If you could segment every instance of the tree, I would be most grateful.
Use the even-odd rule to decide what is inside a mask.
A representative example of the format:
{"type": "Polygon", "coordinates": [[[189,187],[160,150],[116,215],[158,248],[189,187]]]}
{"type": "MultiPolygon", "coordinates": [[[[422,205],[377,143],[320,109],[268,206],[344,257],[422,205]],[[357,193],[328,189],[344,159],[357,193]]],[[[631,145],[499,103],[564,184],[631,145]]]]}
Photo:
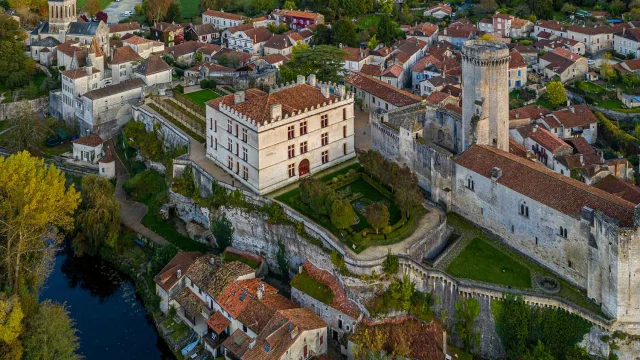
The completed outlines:
{"type": "Polygon", "coordinates": [[[25,54],[25,44],[22,42],[18,42],[14,40],[8,41],[4,40],[0,42],[0,79],[3,83],[12,73],[23,73],[30,74],[33,69],[33,64],[28,64],[27,58],[25,54]]]}
{"type": "Polygon", "coordinates": [[[4,359],[19,360],[22,356],[23,348],[19,338],[23,330],[23,325],[22,321],[24,316],[21,306],[20,298],[16,295],[14,295],[8,298],[0,297],[0,357],[4,359]]]}
{"type": "Polygon", "coordinates": [[[387,206],[383,204],[377,203],[373,203],[366,208],[365,212],[365,216],[369,224],[376,230],[376,234],[378,234],[380,228],[384,228],[388,225],[390,216],[387,206]]]}
{"type": "Polygon", "coordinates": [[[414,21],[414,16],[409,7],[407,4],[404,4],[402,8],[402,9],[398,15],[398,19],[399,23],[404,24],[412,24],[414,21]]]}
{"type": "MultiPolygon", "coordinates": [[[[96,20],[99,21],[103,21],[104,23],[108,23],[108,15],[106,12],[102,11],[98,11],[95,16],[96,20]]],[[[138,6],[140,5],[135,5],[138,6]]]]}
{"type": "Polygon", "coordinates": [[[526,349],[526,343],[529,331],[530,317],[530,309],[520,297],[517,298],[512,295],[507,295],[499,305],[499,312],[493,314],[496,321],[496,330],[501,339],[506,351],[508,355],[516,356],[525,353],[526,349]]]}
{"type": "Polygon", "coordinates": [[[629,9],[633,9],[640,8],[640,0],[632,0],[629,5],[629,9]]]}
{"type": "Polygon", "coordinates": [[[232,245],[233,235],[234,229],[230,221],[223,214],[215,220],[213,228],[213,234],[215,238],[218,248],[223,252],[227,247],[232,245]]]}
{"type": "Polygon", "coordinates": [[[168,6],[165,14],[164,19],[167,22],[179,22],[182,17],[181,13],[180,4],[176,1],[171,1],[168,6]]]}
{"type": "Polygon", "coordinates": [[[626,4],[621,0],[613,0],[609,5],[608,9],[612,16],[618,16],[623,13],[626,9],[626,4]]]}
{"type": "Polygon", "coordinates": [[[305,77],[311,74],[316,74],[318,81],[325,81],[338,82],[341,78],[339,75],[343,68],[346,53],[337,47],[326,45],[319,45],[312,48],[297,50],[293,56],[292,60],[281,67],[281,77],[283,81],[295,81],[297,75],[304,75],[305,77]]]}
{"type": "Polygon", "coordinates": [[[97,13],[102,10],[100,5],[99,0],[87,0],[84,5],[82,9],[84,11],[88,14],[90,18],[94,18],[97,13]]]}
{"type": "Polygon", "coordinates": [[[297,8],[297,7],[294,1],[288,0],[286,0],[283,5],[282,8],[288,10],[296,10],[297,8]]]}
{"type": "Polygon", "coordinates": [[[52,360],[59,359],[78,360],[83,358],[77,354],[79,347],[79,342],[76,329],[74,327],[74,323],[65,307],[62,305],[54,303],[48,300],[40,304],[37,312],[34,316],[30,316],[27,322],[24,337],[25,360],[52,360]]]}
{"type": "Polygon", "coordinates": [[[265,14],[271,12],[275,7],[274,0],[251,0],[251,5],[256,12],[261,14],[265,14]]]}
{"type": "Polygon", "coordinates": [[[385,260],[382,265],[384,273],[389,275],[393,275],[397,273],[399,269],[399,258],[391,253],[390,249],[385,260]]]}
{"type": "Polygon", "coordinates": [[[25,104],[20,106],[8,120],[8,124],[11,129],[10,132],[11,136],[6,137],[6,143],[9,148],[15,151],[20,151],[28,149],[32,145],[36,145],[42,142],[46,137],[49,130],[46,125],[38,116],[29,105],[25,104]]]}
{"type": "Polygon", "coordinates": [[[393,0],[380,0],[379,3],[380,11],[387,15],[387,16],[384,16],[383,14],[383,19],[384,17],[388,17],[393,11],[393,0]]]}
{"type": "Polygon", "coordinates": [[[316,214],[330,216],[333,208],[333,204],[337,197],[333,189],[319,180],[314,178],[306,178],[301,181],[299,186],[300,192],[300,200],[311,208],[316,214]]]}
{"type": "Polygon", "coordinates": [[[166,15],[170,5],[174,1],[170,0],[143,0],[143,7],[148,22],[153,23],[157,23],[161,21],[166,15]]]}
{"type": "Polygon", "coordinates": [[[378,44],[378,41],[375,33],[369,40],[367,44],[367,47],[371,50],[375,50],[378,44]]]}
{"type": "Polygon", "coordinates": [[[552,81],[547,84],[547,95],[552,105],[558,106],[562,104],[566,103],[567,99],[566,91],[564,85],[559,81],[552,81]]]}
{"type": "Polygon", "coordinates": [[[455,330],[464,345],[464,349],[469,352],[479,345],[480,335],[474,331],[475,323],[480,313],[480,304],[476,299],[472,298],[467,298],[469,299],[456,301],[455,306],[457,314],[455,330]]]}
{"type": "Polygon", "coordinates": [[[203,61],[203,54],[201,52],[197,51],[196,50],[194,57],[194,61],[195,63],[199,63],[203,61]]]}
{"type": "Polygon", "coordinates": [[[110,181],[105,178],[94,175],[89,175],[82,178],[81,204],[79,213],[77,217],[76,224],[78,232],[73,242],[73,247],[79,257],[86,253],[90,255],[96,255],[103,244],[114,249],[116,245],[120,231],[120,203],[114,198],[114,188],[110,181]]]}
{"type": "Polygon", "coordinates": [[[573,14],[576,12],[577,8],[576,6],[570,3],[564,3],[564,4],[562,7],[561,11],[566,14],[573,14]]]}
{"type": "Polygon", "coordinates": [[[157,248],[152,256],[149,270],[150,274],[154,276],[158,274],[166,264],[173,259],[178,252],[178,248],[173,245],[169,244],[157,248]]]}
{"type": "Polygon", "coordinates": [[[349,227],[354,224],[355,213],[351,204],[346,200],[335,200],[332,205],[331,217],[331,221],[333,225],[337,228],[341,230],[349,227]]]}
{"type": "Polygon", "coordinates": [[[332,37],[332,29],[324,24],[318,24],[313,31],[313,36],[311,42],[311,44],[315,46],[318,45],[331,45],[333,40],[332,37]]]}
{"type": "Polygon", "coordinates": [[[408,167],[403,167],[398,170],[396,175],[393,179],[393,186],[395,190],[394,197],[395,203],[407,218],[411,215],[415,207],[420,205],[422,196],[419,190],[417,177],[411,171],[408,167]]]}
{"type": "Polygon", "coordinates": [[[526,3],[533,14],[537,16],[537,18],[544,19],[549,19],[553,18],[553,0],[527,0],[526,3]]]}
{"type": "Polygon", "coordinates": [[[494,39],[492,35],[488,33],[486,33],[484,34],[478,38],[478,40],[493,41],[494,41],[494,39]]]}
{"type": "Polygon", "coordinates": [[[543,343],[539,340],[538,340],[537,344],[533,350],[534,351],[528,352],[524,355],[523,360],[555,360],[555,357],[550,354],[545,348],[543,343]]]}
{"type": "Polygon", "coordinates": [[[346,46],[353,47],[357,45],[357,35],[354,23],[350,19],[342,18],[335,22],[332,28],[332,36],[334,44],[342,44],[346,46]]]}
{"type": "Polygon", "coordinates": [[[36,289],[48,274],[55,246],[61,241],[56,229],[70,231],[73,227],[73,215],[79,203],[79,195],[73,187],[65,188],[66,180],[64,174],[53,165],[45,165],[43,159],[33,157],[25,151],[4,158],[0,156],[0,193],[2,197],[0,204],[0,258],[2,262],[0,266],[0,274],[4,275],[6,286],[16,293],[24,289],[36,289]],[[43,237],[48,240],[43,242],[43,237]]]}
{"type": "Polygon", "coordinates": [[[383,16],[377,28],[377,32],[376,34],[380,41],[381,41],[387,45],[391,44],[396,37],[396,29],[397,27],[395,23],[391,20],[389,16],[383,16]]]}
{"type": "Polygon", "coordinates": [[[600,75],[607,81],[609,81],[613,79],[617,76],[617,74],[611,63],[612,54],[611,56],[611,54],[607,52],[608,53],[604,53],[601,61],[600,68],[600,75]]]}

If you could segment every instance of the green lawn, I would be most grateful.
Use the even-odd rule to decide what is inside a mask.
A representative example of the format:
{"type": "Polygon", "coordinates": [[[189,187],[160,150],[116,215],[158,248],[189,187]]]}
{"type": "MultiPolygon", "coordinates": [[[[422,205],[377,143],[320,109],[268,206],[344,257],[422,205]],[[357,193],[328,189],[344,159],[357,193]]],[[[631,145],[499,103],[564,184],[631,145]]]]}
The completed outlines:
{"type": "Polygon", "coordinates": [[[353,194],[360,193],[362,197],[351,202],[351,203],[359,219],[359,223],[352,226],[352,230],[359,232],[371,227],[368,223],[363,213],[358,210],[358,205],[361,204],[365,206],[369,205],[369,202],[381,202],[388,206],[390,217],[389,224],[395,224],[400,220],[402,215],[400,211],[392,200],[386,197],[363,179],[362,178],[337,189],[337,192],[348,190],[353,194]]]}
{"type": "Polygon", "coordinates": [[[479,238],[475,238],[467,246],[449,266],[446,271],[456,277],[465,278],[519,288],[531,288],[531,274],[529,270],[518,262],[488,243],[479,238]]]}
{"type": "Polygon", "coordinates": [[[357,27],[361,29],[362,30],[367,30],[371,28],[372,27],[377,27],[380,22],[382,18],[382,15],[373,14],[369,14],[357,20],[357,27]]]}
{"type": "Polygon", "coordinates": [[[623,104],[618,99],[612,98],[594,103],[593,105],[597,107],[608,109],[625,113],[640,113],[640,108],[633,108],[631,109],[623,107],[623,104]]]}
{"type": "Polygon", "coordinates": [[[585,81],[580,83],[579,87],[581,90],[589,92],[598,94],[599,93],[604,93],[606,90],[602,87],[594,83],[585,81]]]}
{"type": "MultiPolygon", "coordinates": [[[[108,6],[113,0],[99,0],[100,6],[101,9],[103,10],[107,8],[108,6]]],[[[81,10],[87,0],[77,0],[76,7],[77,5],[77,9],[81,10]]],[[[134,8],[130,9],[133,10],[133,9],[134,8]]]]}
{"type": "Polygon", "coordinates": [[[197,242],[183,235],[177,230],[172,222],[159,217],[158,213],[162,205],[168,201],[167,188],[164,177],[160,174],[151,170],[146,170],[141,172],[123,184],[123,188],[130,194],[135,201],[141,202],[148,206],[148,212],[141,221],[143,225],[184,251],[195,251],[208,252],[209,248],[207,245],[197,242]]]}
{"type": "Polygon", "coordinates": [[[333,301],[334,295],[331,289],[326,285],[312,278],[304,271],[297,274],[291,281],[291,286],[299,290],[328,305],[333,301]]]}
{"type": "Polygon", "coordinates": [[[233,253],[229,252],[225,252],[222,256],[223,260],[228,262],[237,261],[241,262],[249,266],[254,269],[256,269],[260,264],[260,262],[249,259],[238,254],[233,253]]]}
{"type": "Polygon", "coordinates": [[[179,2],[180,4],[181,14],[183,18],[188,18],[194,16],[199,16],[202,14],[199,10],[199,5],[200,1],[196,0],[180,0],[179,2]]]}
{"type": "Polygon", "coordinates": [[[221,96],[217,93],[213,91],[208,89],[203,89],[205,90],[200,90],[198,91],[185,94],[185,96],[195,103],[203,106],[210,100],[220,97],[221,96]]]}

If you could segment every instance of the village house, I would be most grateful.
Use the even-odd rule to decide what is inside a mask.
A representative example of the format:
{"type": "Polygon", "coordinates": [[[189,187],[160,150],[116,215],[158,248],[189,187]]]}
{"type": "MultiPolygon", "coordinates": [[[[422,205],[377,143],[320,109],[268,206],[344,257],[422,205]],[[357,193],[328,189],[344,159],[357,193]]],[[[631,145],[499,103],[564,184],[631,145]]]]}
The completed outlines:
{"type": "Polygon", "coordinates": [[[278,54],[270,54],[272,55],[267,55],[260,58],[270,65],[278,69],[283,65],[289,61],[289,58],[285,57],[284,55],[278,54]]]}
{"type": "Polygon", "coordinates": [[[362,99],[362,108],[371,111],[379,108],[390,110],[422,102],[421,97],[395,87],[382,81],[366,75],[356,72],[351,72],[345,79],[345,83],[348,84],[358,99],[362,99]]]}
{"type": "Polygon", "coordinates": [[[439,41],[445,41],[451,44],[458,49],[462,47],[462,43],[476,36],[478,32],[477,27],[466,19],[459,19],[452,23],[446,28],[442,32],[438,37],[439,41]]]}
{"type": "Polygon", "coordinates": [[[573,154],[573,148],[568,144],[552,133],[543,127],[533,124],[518,127],[510,130],[510,138],[523,145],[525,149],[532,152],[538,162],[559,173],[569,176],[565,167],[559,162],[558,157],[562,157],[573,154]]]}
{"type": "Polygon", "coordinates": [[[198,50],[210,44],[207,44],[195,41],[188,41],[178,45],[166,48],[164,52],[166,54],[173,58],[175,62],[181,64],[190,65],[194,63],[195,59],[195,55],[198,50]]]}
{"type": "Polygon", "coordinates": [[[592,54],[605,50],[609,50],[613,49],[614,32],[617,32],[617,28],[612,26],[604,25],[596,27],[590,27],[574,25],[567,28],[568,38],[570,39],[579,41],[585,44],[586,52],[592,54]]]}
{"type": "Polygon", "coordinates": [[[108,65],[111,70],[112,84],[116,84],[123,81],[131,79],[133,76],[134,69],[144,60],[132,47],[124,46],[119,48],[115,48],[112,53],[112,60],[108,65]]]}
{"type": "Polygon", "coordinates": [[[623,28],[622,31],[614,34],[614,43],[613,47],[616,52],[623,55],[627,56],[631,56],[634,58],[640,58],[640,28],[623,28]]]}
{"type": "Polygon", "coordinates": [[[164,43],[166,47],[171,47],[182,44],[185,40],[185,27],[181,24],[169,23],[165,22],[161,22],[150,28],[150,40],[160,41],[164,43]]]}
{"type": "Polygon", "coordinates": [[[231,39],[236,33],[249,30],[253,28],[253,25],[249,23],[245,23],[247,24],[242,24],[235,26],[226,28],[221,34],[221,40],[222,44],[228,44],[229,39],[231,39]]]}
{"type": "MultiPolygon", "coordinates": [[[[263,47],[264,55],[279,54],[286,56],[290,55],[294,46],[297,44],[297,41],[291,36],[283,34],[278,34],[273,36],[265,42],[263,47]]],[[[293,33],[297,35],[296,38],[300,38],[301,43],[301,37],[297,33],[293,33]]]]}
{"type": "Polygon", "coordinates": [[[443,62],[433,55],[427,54],[426,56],[418,60],[412,67],[412,89],[416,90],[420,90],[420,83],[425,80],[428,79],[445,76],[455,76],[460,74],[461,70],[460,64],[454,58],[445,57],[443,62]]]}
{"type": "Polygon", "coordinates": [[[460,79],[456,76],[448,76],[444,75],[428,78],[420,82],[419,86],[420,96],[426,96],[430,94],[435,91],[441,91],[445,86],[450,85],[456,85],[460,84],[460,79]]]}
{"type": "Polygon", "coordinates": [[[423,23],[417,25],[410,28],[405,31],[406,37],[407,39],[416,38],[430,45],[434,44],[438,40],[438,36],[439,30],[438,26],[428,23],[423,23]]]}
{"type": "Polygon", "coordinates": [[[575,78],[582,78],[588,71],[588,64],[587,59],[571,52],[563,48],[557,48],[543,55],[539,59],[539,71],[548,80],[552,79],[557,75],[562,83],[575,78]]]}
{"type": "Polygon", "coordinates": [[[204,54],[203,55],[203,61],[206,62],[212,62],[213,56],[221,50],[223,48],[219,45],[213,44],[206,44],[206,45],[199,48],[198,48],[197,52],[204,54]]]}
{"type": "Polygon", "coordinates": [[[263,55],[263,49],[266,42],[272,38],[273,34],[263,27],[259,27],[255,28],[252,28],[245,31],[237,31],[232,36],[227,39],[227,47],[230,49],[239,51],[254,55],[263,55]]]}
{"type": "Polygon", "coordinates": [[[259,194],[268,193],[297,181],[300,177],[326,169],[354,157],[354,99],[352,94],[346,92],[344,86],[338,86],[331,91],[329,85],[316,83],[315,75],[310,75],[307,84],[303,76],[299,76],[296,84],[277,89],[268,93],[255,89],[239,92],[210,101],[207,105],[207,157],[231,174],[235,179],[259,194]]]}
{"type": "Polygon", "coordinates": [[[229,49],[227,48],[223,48],[210,58],[212,61],[221,65],[231,67],[235,69],[245,66],[250,63],[250,62],[253,57],[252,55],[247,53],[229,49]]]}
{"type": "Polygon", "coordinates": [[[510,52],[509,71],[508,78],[509,90],[517,89],[526,85],[527,81],[527,64],[521,54],[516,50],[512,49],[510,52]]]}
{"type": "Polygon", "coordinates": [[[228,13],[221,11],[208,10],[202,13],[202,24],[211,24],[217,29],[221,30],[240,25],[244,23],[247,18],[239,14],[228,13]]]}
{"type": "Polygon", "coordinates": [[[99,71],[94,72],[93,67],[85,67],[80,69],[61,71],[61,98],[62,104],[61,113],[63,120],[72,120],[75,115],[76,100],[82,95],[88,92],[102,87],[101,74],[99,71]]]}
{"type": "Polygon", "coordinates": [[[164,43],[143,38],[135,35],[122,40],[123,46],[129,46],[144,59],[148,58],[151,54],[163,52],[165,49],[164,43]]]}
{"type": "Polygon", "coordinates": [[[541,51],[549,52],[555,49],[559,48],[563,48],[575,54],[581,55],[585,55],[586,51],[586,47],[583,43],[579,41],[566,38],[557,38],[553,40],[539,40],[532,45],[541,51]]]}
{"type": "Polygon", "coordinates": [[[626,60],[618,64],[614,64],[613,67],[617,70],[623,75],[629,73],[639,73],[640,71],[640,58],[636,58],[638,59],[626,60]]]}
{"type": "Polygon", "coordinates": [[[161,312],[168,315],[170,308],[169,303],[171,299],[175,298],[184,289],[184,276],[186,275],[189,268],[202,254],[198,252],[187,252],[179,251],[154,278],[154,281],[156,285],[156,294],[160,299],[159,307],[161,312]]]}
{"type": "Polygon", "coordinates": [[[95,41],[101,49],[101,51],[109,57],[110,53],[109,42],[109,29],[108,25],[101,21],[97,22],[75,22],[71,23],[67,32],[65,35],[65,40],[72,40],[81,44],[90,45],[95,41]]]}
{"type": "Polygon", "coordinates": [[[434,17],[438,19],[442,19],[446,17],[451,17],[452,15],[452,10],[451,6],[443,4],[444,3],[440,3],[438,4],[433,6],[429,8],[424,11],[423,16],[430,16],[434,17]]]}
{"type": "Polygon", "coordinates": [[[367,75],[380,80],[384,82],[397,88],[402,89],[405,83],[404,76],[404,72],[402,67],[396,64],[393,64],[385,68],[383,64],[376,65],[372,64],[364,65],[359,73],[367,75]]]}
{"type": "Polygon", "coordinates": [[[159,55],[152,55],[141,63],[134,72],[134,77],[142,79],[146,86],[151,86],[169,83],[172,81],[172,69],[159,55]]]}
{"type": "Polygon", "coordinates": [[[211,23],[207,23],[200,25],[194,25],[188,28],[185,32],[185,36],[187,40],[192,40],[201,42],[206,43],[210,43],[219,37],[219,33],[211,23]]]}
{"type": "Polygon", "coordinates": [[[541,122],[547,129],[560,138],[565,140],[580,136],[585,138],[589,144],[594,144],[597,139],[597,118],[586,104],[569,106],[568,108],[555,111],[541,118],[541,122]]]}
{"type": "Polygon", "coordinates": [[[550,113],[551,111],[544,107],[540,105],[530,105],[510,110],[509,113],[509,129],[512,129],[521,126],[532,124],[537,120],[550,113]]]}
{"type": "Polygon", "coordinates": [[[235,69],[223,66],[213,63],[206,63],[200,63],[186,70],[184,74],[185,78],[197,78],[198,80],[207,79],[225,78],[234,77],[236,74],[235,69]]]}
{"type": "Polygon", "coordinates": [[[640,204],[640,187],[636,186],[631,183],[625,181],[613,175],[608,175],[592,186],[619,197],[625,200],[634,204],[640,204]]]}
{"type": "Polygon", "coordinates": [[[94,133],[88,135],[77,139],[72,141],[73,145],[73,158],[77,161],[93,164],[97,165],[99,160],[104,156],[103,147],[103,141],[100,136],[94,133]]]}
{"type": "Polygon", "coordinates": [[[279,9],[275,9],[271,14],[275,22],[275,25],[279,26],[284,23],[292,29],[297,30],[321,24],[324,24],[324,15],[317,13],[306,11],[279,9]]]}
{"type": "Polygon", "coordinates": [[[567,27],[555,20],[538,20],[534,27],[533,35],[537,37],[541,32],[545,32],[553,35],[557,37],[568,38],[568,34],[567,27]]]}
{"type": "Polygon", "coordinates": [[[350,71],[360,71],[365,64],[370,64],[372,59],[368,49],[345,47],[344,46],[340,49],[346,53],[344,60],[344,73],[348,73],[350,71]]]}
{"type": "Polygon", "coordinates": [[[109,35],[113,38],[118,37],[116,38],[121,38],[127,34],[135,35],[140,33],[141,29],[141,25],[138,22],[135,21],[127,23],[121,23],[109,25],[109,35]]]}
{"type": "Polygon", "coordinates": [[[56,47],[61,44],[58,40],[53,37],[49,36],[39,40],[37,40],[31,43],[30,48],[30,54],[32,59],[41,64],[45,66],[51,66],[54,59],[57,61],[56,52],[56,47]]]}
{"type": "Polygon", "coordinates": [[[518,18],[509,14],[495,13],[490,22],[486,19],[481,20],[478,25],[478,30],[482,32],[499,34],[503,37],[519,38],[528,37],[534,27],[533,23],[525,19],[518,18]]]}
{"type": "Polygon", "coordinates": [[[510,47],[509,45],[510,49],[518,51],[525,61],[527,65],[532,67],[537,66],[538,62],[538,50],[534,46],[530,45],[526,46],[516,44],[510,47]]]}

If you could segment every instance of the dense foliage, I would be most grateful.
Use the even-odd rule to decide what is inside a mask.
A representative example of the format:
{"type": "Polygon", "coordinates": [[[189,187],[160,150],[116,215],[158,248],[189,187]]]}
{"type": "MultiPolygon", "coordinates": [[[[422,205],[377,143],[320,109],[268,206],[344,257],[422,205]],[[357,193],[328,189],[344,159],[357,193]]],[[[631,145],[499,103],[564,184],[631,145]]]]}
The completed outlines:
{"type": "Polygon", "coordinates": [[[367,306],[372,316],[384,315],[393,310],[400,311],[404,311],[415,316],[422,321],[430,321],[432,317],[431,307],[432,303],[431,294],[426,294],[415,289],[415,284],[411,282],[406,273],[402,280],[396,279],[381,296],[375,299],[367,306]]]}
{"type": "Polygon", "coordinates": [[[101,247],[104,245],[114,248],[116,246],[120,232],[120,203],[114,198],[114,187],[110,181],[105,178],[93,175],[83,177],[81,195],[82,202],[76,220],[77,233],[73,243],[74,250],[78,256],[82,256],[83,254],[96,255],[101,247]]]}
{"type": "Polygon", "coordinates": [[[218,248],[223,252],[227,247],[232,245],[234,228],[229,220],[224,215],[220,215],[215,221],[212,228],[214,237],[215,237],[218,248]]]}
{"type": "Polygon", "coordinates": [[[638,139],[622,130],[600,112],[594,112],[598,120],[599,136],[609,143],[614,150],[622,152],[626,156],[638,154],[639,150],[638,139]]]}
{"type": "Polygon", "coordinates": [[[312,48],[301,49],[293,53],[292,60],[280,68],[280,72],[281,80],[287,82],[295,81],[298,75],[303,75],[306,77],[311,74],[316,74],[318,81],[326,81],[337,82],[341,80],[340,74],[342,70],[346,53],[342,50],[334,46],[326,45],[319,45],[312,48]]]}

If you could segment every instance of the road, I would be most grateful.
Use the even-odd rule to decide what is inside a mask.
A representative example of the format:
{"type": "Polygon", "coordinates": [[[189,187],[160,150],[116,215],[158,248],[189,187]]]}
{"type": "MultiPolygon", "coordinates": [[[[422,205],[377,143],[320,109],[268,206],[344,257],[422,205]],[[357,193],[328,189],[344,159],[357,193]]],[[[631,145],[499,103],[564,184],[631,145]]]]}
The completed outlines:
{"type": "Polygon", "coordinates": [[[135,5],[142,3],[142,0],[123,0],[119,2],[113,1],[109,5],[104,11],[108,16],[108,20],[109,24],[114,24],[119,22],[124,17],[123,12],[128,11],[134,11],[135,5]]]}

